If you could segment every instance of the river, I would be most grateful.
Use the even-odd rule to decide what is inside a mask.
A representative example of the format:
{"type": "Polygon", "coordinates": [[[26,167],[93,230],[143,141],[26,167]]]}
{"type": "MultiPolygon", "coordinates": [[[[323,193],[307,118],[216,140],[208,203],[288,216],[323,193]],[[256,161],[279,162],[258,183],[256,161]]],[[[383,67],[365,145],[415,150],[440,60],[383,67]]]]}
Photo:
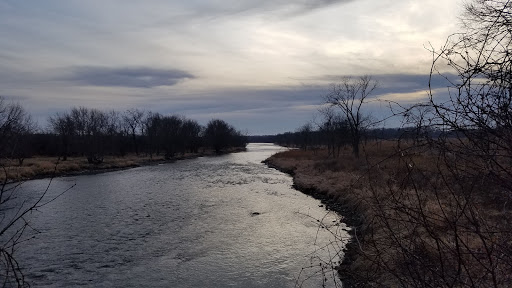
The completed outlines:
{"type": "MultiPolygon", "coordinates": [[[[75,184],[72,189],[30,215],[31,229],[24,234],[25,238],[35,237],[19,245],[17,259],[24,270],[25,278],[35,287],[67,287],[74,286],[107,287],[321,287],[332,287],[340,284],[332,270],[320,263],[339,260],[337,254],[343,245],[334,239],[334,234],[321,227],[321,222],[339,237],[348,238],[344,231],[345,226],[336,214],[326,211],[318,201],[293,189],[291,177],[264,165],[261,161],[284,148],[268,144],[249,144],[247,152],[179,161],[175,163],[143,167],[107,173],[53,179],[45,199],[51,199],[75,184]]],[[[36,198],[49,183],[48,179],[23,182],[19,196],[36,198]]]]}

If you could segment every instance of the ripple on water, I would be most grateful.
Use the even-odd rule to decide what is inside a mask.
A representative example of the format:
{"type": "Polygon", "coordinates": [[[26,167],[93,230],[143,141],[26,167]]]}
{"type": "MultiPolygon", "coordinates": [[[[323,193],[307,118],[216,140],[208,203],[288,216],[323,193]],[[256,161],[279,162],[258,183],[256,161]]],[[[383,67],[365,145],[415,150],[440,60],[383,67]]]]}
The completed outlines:
{"type": "MultiPolygon", "coordinates": [[[[223,287],[227,286],[246,287],[292,287],[306,279],[302,287],[319,287],[324,277],[318,271],[318,261],[328,259],[340,248],[333,245],[334,238],[315,219],[323,219],[324,226],[346,237],[336,215],[319,206],[319,202],[292,189],[292,181],[290,177],[259,163],[282,148],[271,145],[250,145],[247,152],[221,156],[180,161],[171,164],[143,167],[110,173],[54,179],[48,196],[56,195],[74,183],[76,187],[39,211],[31,220],[34,227],[41,231],[34,240],[25,243],[17,256],[27,272],[25,277],[37,287],[63,287],[83,285],[94,287],[223,287]]],[[[25,182],[22,192],[28,194],[42,189],[48,182],[43,180],[25,182]]]]}

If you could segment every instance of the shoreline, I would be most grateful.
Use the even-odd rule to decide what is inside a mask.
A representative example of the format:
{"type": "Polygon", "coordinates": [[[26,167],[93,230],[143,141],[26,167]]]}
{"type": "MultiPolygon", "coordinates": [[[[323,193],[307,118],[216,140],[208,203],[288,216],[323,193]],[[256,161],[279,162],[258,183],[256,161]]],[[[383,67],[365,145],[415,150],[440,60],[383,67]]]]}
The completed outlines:
{"type": "Polygon", "coordinates": [[[481,179],[465,170],[454,175],[450,174],[450,166],[444,162],[447,158],[432,157],[433,153],[426,153],[423,147],[405,146],[390,142],[370,143],[364,147],[364,157],[356,158],[347,148],[336,158],[330,156],[327,150],[291,150],[275,154],[263,161],[268,166],[292,175],[294,188],[325,203],[325,207],[338,213],[346,225],[352,228],[350,232],[351,238],[347,246],[338,248],[337,252],[345,252],[341,265],[333,267],[345,287],[389,287],[422,285],[427,283],[440,288],[451,281],[457,286],[464,285],[467,279],[479,279],[478,286],[487,286],[494,281],[492,277],[500,277],[499,286],[510,286],[510,258],[500,258],[509,251],[508,246],[499,246],[512,238],[508,232],[512,211],[503,204],[499,188],[487,180],[482,185],[490,186],[489,192],[479,186],[465,186],[461,179],[481,179]],[[485,250],[485,245],[495,245],[495,250],[485,250]],[[458,268],[465,264],[464,275],[458,268]],[[460,208],[461,198],[464,202],[464,210],[460,208]],[[454,237],[464,245],[457,245],[454,237]],[[443,180],[439,181],[439,175],[443,175],[443,180]],[[472,239],[485,239],[480,242],[472,239]]]}
{"type": "Polygon", "coordinates": [[[338,271],[338,276],[345,287],[355,287],[360,284],[353,275],[353,267],[351,266],[359,256],[357,239],[361,236],[361,228],[364,224],[364,217],[357,207],[347,198],[339,197],[315,185],[311,185],[300,180],[301,177],[308,177],[299,171],[300,160],[295,160],[293,164],[280,162],[277,153],[262,161],[267,166],[289,175],[293,177],[293,183],[292,187],[297,190],[320,201],[324,205],[326,209],[335,212],[342,217],[344,223],[351,228],[347,233],[352,237],[342,249],[344,253],[341,263],[337,266],[332,268],[338,271]]]}
{"type": "Polygon", "coordinates": [[[126,170],[139,167],[173,163],[182,160],[195,159],[201,157],[221,156],[232,153],[246,152],[247,148],[233,148],[218,154],[211,150],[207,150],[199,153],[190,153],[169,159],[165,159],[161,156],[150,158],[147,156],[142,156],[128,155],[124,157],[108,156],[102,164],[93,164],[87,163],[86,157],[70,157],[65,162],[56,157],[39,157],[27,158],[22,166],[5,166],[6,169],[1,180],[8,184],[32,180],[43,179],[49,179],[59,177],[68,177],[86,175],[93,175],[111,172],[126,170]],[[38,170],[35,168],[28,171],[22,171],[33,166],[42,165],[44,168],[38,170]]]}

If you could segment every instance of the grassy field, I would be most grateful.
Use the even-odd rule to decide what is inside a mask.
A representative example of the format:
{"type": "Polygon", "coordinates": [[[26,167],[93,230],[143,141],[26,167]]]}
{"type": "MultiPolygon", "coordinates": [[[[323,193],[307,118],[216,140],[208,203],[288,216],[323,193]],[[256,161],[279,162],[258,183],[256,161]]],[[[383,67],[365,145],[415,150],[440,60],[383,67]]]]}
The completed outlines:
{"type": "Polygon", "coordinates": [[[293,175],[296,188],[305,192],[333,202],[332,207],[346,217],[346,222],[353,227],[353,239],[348,248],[347,256],[341,266],[333,262],[333,268],[339,270],[341,277],[354,286],[377,287],[510,287],[512,283],[512,244],[511,225],[512,213],[508,206],[509,194],[503,194],[502,183],[498,183],[484,171],[475,171],[471,165],[433,148],[394,141],[366,142],[362,155],[358,160],[347,147],[338,158],[328,157],[326,149],[307,150],[292,150],[275,154],[266,161],[268,165],[293,175]]]}
{"type": "MultiPolygon", "coordinates": [[[[17,161],[3,160],[4,173],[0,174],[1,180],[17,181],[43,177],[49,177],[63,175],[67,175],[112,169],[119,169],[139,166],[151,162],[150,157],[140,157],[133,155],[129,155],[124,157],[105,157],[104,162],[100,164],[89,164],[86,157],[69,157],[66,161],[62,161],[55,157],[44,157],[44,156],[29,158],[24,161],[20,166],[17,161]]],[[[152,161],[162,161],[163,159],[155,159],[152,161]]]]}

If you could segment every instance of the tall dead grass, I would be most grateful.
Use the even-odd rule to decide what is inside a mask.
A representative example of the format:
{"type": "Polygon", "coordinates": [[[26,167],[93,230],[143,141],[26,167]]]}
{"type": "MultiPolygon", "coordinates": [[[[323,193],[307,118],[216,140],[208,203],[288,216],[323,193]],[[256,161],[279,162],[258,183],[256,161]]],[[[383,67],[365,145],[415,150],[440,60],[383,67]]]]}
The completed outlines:
{"type": "Polygon", "coordinates": [[[500,186],[493,183],[483,170],[480,177],[474,177],[474,174],[454,173],[452,160],[434,149],[395,141],[367,143],[364,147],[364,158],[358,159],[350,155],[348,150],[338,158],[327,158],[327,151],[302,151],[298,150],[283,152],[268,159],[270,165],[292,170],[296,187],[303,190],[316,190],[343,205],[345,216],[358,219],[350,224],[354,226],[353,241],[349,249],[353,251],[345,263],[336,267],[343,279],[347,279],[347,285],[369,287],[510,287],[512,283],[512,244],[511,225],[512,213],[504,199],[500,193],[500,186]]]}
{"type": "Polygon", "coordinates": [[[56,157],[48,157],[40,156],[28,158],[20,166],[18,161],[6,159],[1,163],[5,173],[0,173],[0,181],[19,181],[41,177],[48,177],[81,173],[85,173],[113,169],[120,169],[139,166],[153,162],[164,161],[163,157],[151,159],[147,157],[132,155],[128,155],[124,157],[117,157],[109,156],[104,158],[104,162],[100,164],[90,164],[85,157],[68,157],[67,161],[62,161],[56,157]]]}
{"type": "MultiPolygon", "coordinates": [[[[153,155],[152,157],[142,154],[138,156],[134,154],[129,154],[122,157],[116,156],[105,156],[102,163],[94,164],[89,163],[86,157],[68,157],[66,161],[62,161],[57,157],[37,156],[25,159],[22,165],[15,159],[0,159],[0,165],[4,173],[0,173],[0,181],[16,182],[30,179],[70,175],[92,173],[129,168],[160,163],[166,163],[178,160],[189,159],[204,156],[210,156],[217,155],[214,150],[206,149],[198,153],[186,153],[182,155],[178,155],[170,159],[166,159],[163,155],[153,155]]],[[[232,148],[225,151],[228,153],[233,153],[245,151],[245,148],[232,148]]]]}

